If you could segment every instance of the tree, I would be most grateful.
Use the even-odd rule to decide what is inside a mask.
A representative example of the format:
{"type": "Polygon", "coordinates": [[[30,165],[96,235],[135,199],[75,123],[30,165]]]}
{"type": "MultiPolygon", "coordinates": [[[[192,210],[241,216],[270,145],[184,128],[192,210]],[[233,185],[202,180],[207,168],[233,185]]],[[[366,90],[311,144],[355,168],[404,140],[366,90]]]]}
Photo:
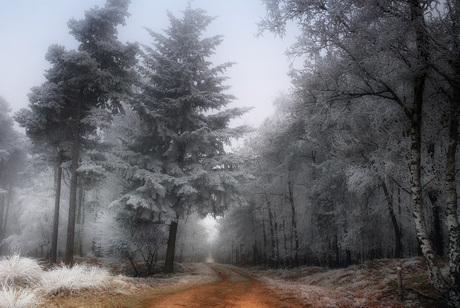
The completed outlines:
{"type": "Polygon", "coordinates": [[[209,243],[210,235],[209,231],[204,224],[202,217],[196,213],[191,213],[179,221],[176,244],[179,249],[178,260],[179,263],[188,262],[205,262],[207,257],[210,255],[209,243]]]}
{"type": "Polygon", "coordinates": [[[117,27],[123,24],[127,16],[128,0],[108,0],[103,8],[97,7],[86,12],[84,20],[70,20],[68,25],[71,33],[80,44],[78,50],[67,51],[64,47],[56,45],[50,47],[46,58],[51,63],[51,67],[45,75],[47,81],[39,88],[34,88],[31,97],[31,113],[26,114],[28,121],[23,121],[30,131],[36,128],[40,130],[54,130],[59,132],[62,125],[66,127],[65,131],[71,133],[71,139],[67,133],[64,140],[70,143],[69,152],[71,158],[70,171],[71,176],[67,238],[65,260],[66,264],[73,265],[75,222],[75,216],[77,205],[77,182],[80,154],[82,147],[81,140],[83,136],[87,136],[95,131],[96,127],[90,119],[95,113],[94,109],[99,109],[99,113],[105,113],[109,118],[112,113],[120,112],[120,100],[122,96],[130,92],[133,76],[132,67],[136,64],[137,44],[121,44],[117,37],[117,27]],[[36,106],[45,112],[47,116],[41,116],[36,111],[36,106]],[[51,123],[46,120],[51,117],[51,123]]]}
{"type": "Polygon", "coordinates": [[[9,105],[5,99],[0,96],[0,243],[6,236],[7,227],[11,210],[11,205],[13,202],[13,198],[14,188],[19,184],[19,172],[24,169],[26,158],[25,143],[20,134],[13,128],[13,119],[9,114],[10,110],[9,105]]]}
{"type": "MultiPolygon", "coordinates": [[[[337,73],[333,84],[317,91],[330,92],[329,103],[338,100],[359,101],[364,97],[373,97],[399,106],[410,126],[410,175],[414,222],[421,249],[428,266],[430,279],[434,285],[445,297],[450,306],[460,306],[459,288],[457,284],[458,266],[451,267],[450,277],[444,277],[439,268],[433,244],[429,236],[424,211],[422,181],[422,135],[424,107],[429,99],[439,93],[440,78],[435,76],[433,71],[440,72],[432,63],[433,48],[437,40],[431,27],[435,14],[429,14],[437,9],[437,1],[400,0],[384,4],[372,1],[331,1],[327,2],[287,0],[283,1],[265,0],[269,16],[262,22],[262,26],[282,35],[287,20],[297,20],[302,28],[302,36],[294,49],[294,53],[302,54],[306,52],[317,57],[323,52],[336,57],[346,70],[337,73]],[[439,86],[430,87],[433,83],[439,86]]],[[[451,227],[449,237],[451,242],[458,243],[458,221],[450,219],[451,227]]],[[[459,246],[451,247],[451,257],[457,260],[459,246]]],[[[454,210],[448,210],[448,216],[453,217],[454,210]]],[[[455,4],[447,2],[452,12],[455,4]]],[[[457,207],[452,204],[451,209],[457,207]]],[[[448,162],[449,167],[454,165],[448,162]]]]}
{"type": "Polygon", "coordinates": [[[212,20],[204,11],[188,7],[180,20],[169,13],[170,25],[165,31],[165,35],[149,31],[154,40],[153,47],[145,47],[143,75],[145,81],[141,86],[141,92],[133,101],[133,107],[139,114],[143,133],[136,141],[137,147],[136,152],[140,154],[144,163],[138,166],[136,177],[140,186],[131,191],[131,195],[125,197],[126,202],[135,207],[141,206],[162,214],[170,226],[165,268],[165,272],[173,272],[173,267],[178,220],[193,208],[202,215],[208,214],[219,215],[237,198],[235,162],[234,156],[226,153],[225,146],[249,130],[245,127],[229,128],[229,121],[245,113],[247,109],[224,109],[234,97],[224,92],[229,88],[223,84],[226,78],[220,75],[232,64],[227,63],[213,67],[209,58],[223,39],[219,36],[201,39],[201,35],[212,20]]]}
{"type": "Polygon", "coordinates": [[[29,177],[29,182],[26,186],[19,189],[15,207],[16,209],[13,213],[16,219],[16,227],[13,234],[10,234],[4,241],[8,245],[10,253],[17,253],[33,255],[39,258],[43,258],[47,256],[51,245],[53,228],[52,229],[53,217],[53,208],[49,206],[53,201],[53,183],[49,180],[53,177],[51,168],[47,168],[43,171],[33,167],[33,160],[26,170],[27,175],[34,175],[29,177]]]}
{"type": "Polygon", "coordinates": [[[153,272],[153,267],[158,258],[159,250],[164,242],[167,233],[163,225],[158,223],[150,217],[143,215],[135,210],[124,207],[125,208],[118,208],[102,209],[94,225],[97,235],[97,241],[101,248],[103,253],[108,256],[119,256],[128,260],[132,267],[134,272],[134,276],[150,276],[153,272]],[[144,266],[140,268],[138,260],[142,260],[144,266]]]}
{"type": "Polygon", "coordinates": [[[69,154],[71,147],[69,140],[72,138],[72,128],[66,119],[73,117],[73,110],[65,107],[65,99],[55,83],[46,82],[39,87],[33,87],[29,96],[29,109],[22,109],[15,114],[15,119],[20,125],[26,129],[26,135],[32,142],[34,153],[39,153],[40,158],[36,158],[55,165],[54,170],[55,187],[54,210],[52,240],[49,257],[51,264],[57,263],[57,257],[61,193],[62,171],[62,163],[69,159],[69,154]]]}
{"type": "MultiPolygon", "coordinates": [[[[133,44],[123,44],[118,41],[117,34],[117,26],[123,24],[128,15],[127,11],[129,0],[108,0],[104,8],[96,8],[86,12],[85,19],[77,21],[72,19],[69,23],[70,32],[80,43],[78,52],[66,52],[59,50],[51,51],[50,62],[55,65],[48,73],[49,79],[55,82],[66,81],[75,107],[74,140],[72,151],[69,213],[65,261],[68,265],[73,263],[75,219],[77,188],[77,171],[79,162],[80,140],[83,130],[82,124],[85,117],[84,111],[88,111],[92,108],[105,108],[107,112],[119,112],[121,96],[130,92],[133,79],[132,68],[136,62],[137,46],[133,44]],[[77,72],[78,79],[74,79],[77,72]]],[[[86,125],[90,128],[95,129],[90,125],[86,125]]]]}
{"type": "Polygon", "coordinates": [[[460,290],[460,226],[458,218],[458,183],[456,177],[458,170],[456,161],[459,133],[458,135],[460,111],[460,30],[459,24],[460,16],[460,2],[455,0],[446,1],[445,9],[439,19],[434,23],[435,29],[429,38],[432,45],[430,63],[438,78],[442,80],[441,86],[441,91],[443,95],[443,99],[448,101],[448,110],[446,117],[449,122],[448,145],[446,153],[446,164],[444,188],[446,197],[446,220],[449,236],[449,260],[450,278],[447,285],[447,293],[453,305],[460,305],[460,295],[458,290],[460,290]]]}
{"type": "Polygon", "coordinates": [[[256,216],[254,204],[249,204],[244,206],[232,207],[227,213],[217,221],[218,235],[216,243],[213,243],[213,256],[218,263],[228,263],[242,265],[249,265],[251,260],[257,265],[258,258],[259,248],[257,245],[258,235],[256,231],[261,226],[255,226],[256,216]]]}

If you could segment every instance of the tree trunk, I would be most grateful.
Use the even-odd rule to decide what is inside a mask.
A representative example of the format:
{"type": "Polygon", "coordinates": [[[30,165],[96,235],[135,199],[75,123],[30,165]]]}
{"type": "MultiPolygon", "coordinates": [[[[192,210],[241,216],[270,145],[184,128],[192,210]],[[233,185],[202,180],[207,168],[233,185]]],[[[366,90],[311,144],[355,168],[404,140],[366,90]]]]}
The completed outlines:
{"type": "MultiPolygon", "coordinates": [[[[449,143],[446,160],[446,173],[445,180],[446,202],[446,219],[449,238],[449,243],[448,252],[449,256],[450,282],[447,295],[447,302],[452,307],[460,307],[460,230],[458,218],[458,205],[457,200],[458,196],[456,184],[456,155],[459,135],[458,131],[459,127],[460,99],[460,86],[458,82],[454,89],[452,104],[451,117],[449,135],[449,143]]],[[[454,65],[458,73],[460,77],[460,58],[454,65]]]]}
{"type": "MultiPolygon", "coordinates": [[[[422,101],[418,101],[414,106],[413,115],[411,126],[411,160],[410,164],[411,180],[411,191],[413,206],[413,215],[417,237],[419,241],[421,251],[425,259],[428,269],[430,280],[433,284],[441,293],[445,293],[445,282],[441,274],[438,264],[434,248],[427,229],[422,198],[421,169],[421,127],[422,105],[422,101]]],[[[422,81],[418,80],[415,93],[416,98],[423,94],[424,77],[422,81]],[[422,93],[417,93],[421,91],[422,93]]]]}
{"type": "Polygon", "coordinates": [[[10,182],[7,194],[7,198],[5,206],[5,210],[4,217],[3,225],[0,225],[0,227],[2,231],[1,234],[2,232],[4,239],[6,236],[6,232],[8,220],[9,212],[10,208],[11,198],[13,192],[13,188],[11,183],[10,182]]]}
{"type": "Polygon", "coordinates": [[[72,150],[72,156],[70,172],[71,172],[70,188],[69,209],[68,219],[67,236],[65,256],[64,263],[69,266],[73,266],[74,247],[75,233],[75,228],[77,197],[78,176],[77,171],[79,163],[80,137],[81,123],[81,112],[83,100],[83,89],[81,89],[79,95],[77,106],[75,122],[74,135],[74,144],[72,150]]]}
{"type": "Polygon", "coordinates": [[[277,213],[273,211],[274,224],[275,238],[275,248],[276,246],[275,261],[276,259],[275,267],[278,268],[280,263],[280,256],[279,241],[278,222],[276,214],[277,213]]]}
{"type": "Polygon", "coordinates": [[[138,270],[133,258],[132,258],[130,254],[127,254],[127,257],[130,263],[133,268],[134,272],[134,277],[140,277],[140,273],[139,270],[138,270]]]}
{"type": "Polygon", "coordinates": [[[271,208],[270,203],[268,203],[269,224],[270,238],[270,253],[269,258],[270,256],[269,262],[269,266],[271,267],[275,267],[275,260],[276,256],[275,255],[276,249],[275,236],[274,227],[273,216],[271,208]]]}
{"type": "Polygon", "coordinates": [[[170,223],[168,243],[166,255],[165,260],[165,264],[164,273],[173,273],[174,271],[174,257],[175,253],[176,237],[177,233],[178,223],[177,221],[173,221],[170,223]]]}
{"type": "Polygon", "coordinates": [[[75,248],[76,252],[79,256],[83,256],[82,242],[83,222],[84,203],[84,199],[85,195],[82,183],[80,182],[79,192],[78,195],[79,195],[78,200],[78,207],[76,220],[77,228],[78,226],[77,232],[77,236],[75,248]]]}
{"type": "Polygon", "coordinates": [[[256,226],[254,219],[254,217],[253,215],[251,219],[252,231],[254,235],[253,254],[253,265],[255,266],[259,264],[259,254],[257,242],[257,235],[258,237],[256,226]]]}
{"type": "Polygon", "coordinates": [[[282,231],[283,229],[283,268],[287,268],[287,265],[292,262],[288,262],[288,252],[287,241],[286,226],[285,219],[283,215],[282,231]]]}
{"type": "Polygon", "coordinates": [[[58,239],[59,223],[60,201],[61,192],[62,170],[62,157],[63,155],[62,150],[59,149],[58,152],[57,163],[55,169],[55,205],[54,210],[53,227],[51,244],[50,255],[50,264],[52,265],[57,262],[57,249],[58,239]]]}
{"type": "Polygon", "coordinates": [[[260,260],[258,248],[257,241],[257,239],[254,240],[253,251],[253,260],[254,258],[253,266],[256,266],[260,264],[260,260]]]}
{"type": "Polygon", "coordinates": [[[351,265],[352,263],[351,251],[347,246],[345,253],[346,251],[346,257],[345,266],[347,266],[347,267],[351,265]]]}
{"type": "Polygon", "coordinates": [[[394,212],[393,201],[391,197],[385,181],[381,180],[381,186],[384,192],[387,202],[387,204],[393,228],[395,237],[395,247],[394,258],[401,258],[402,248],[401,236],[401,232],[394,212]]]}
{"type": "Polygon", "coordinates": [[[299,251],[299,239],[297,226],[296,219],[296,212],[294,198],[293,186],[291,181],[289,181],[288,184],[289,195],[289,199],[291,207],[291,220],[294,237],[295,246],[294,251],[294,263],[297,268],[299,265],[299,259],[298,255],[299,251]]]}
{"type": "MultiPolygon", "coordinates": [[[[5,198],[3,193],[1,194],[0,195],[0,242],[2,241],[4,237],[2,227],[1,229],[2,224],[3,226],[4,214],[5,198]]],[[[0,246],[1,248],[1,244],[0,246]]]]}
{"type": "Polygon", "coordinates": [[[430,190],[427,194],[429,198],[432,205],[433,223],[433,236],[432,236],[437,255],[440,256],[444,256],[443,234],[442,230],[442,226],[440,206],[438,200],[440,191],[436,190],[430,190]]]}
{"type": "Polygon", "coordinates": [[[430,280],[436,289],[440,291],[442,294],[446,294],[446,282],[443,277],[440,270],[434,248],[427,229],[422,198],[421,167],[422,112],[424,91],[426,83],[427,71],[426,63],[428,63],[428,48],[427,35],[425,27],[422,4],[417,0],[411,0],[411,19],[415,26],[416,44],[417,58],[424,67],[418,72],[414,79],[413,102],[410,121],[411,123],[411,151],[410,169],[411,177],[410,181],[413,206],[413,216],[417,235],[422,253],[426,262],[427,267],[430,280]]]}
{"type": "Polygon", "coordinates": [[[265,219],[262,219],[263,237],[263,245],[264,249],[263,250],[263,254],[264,268],[266,269],[268,264],[267,263],[267,238],[265,226],[265,219]]]}

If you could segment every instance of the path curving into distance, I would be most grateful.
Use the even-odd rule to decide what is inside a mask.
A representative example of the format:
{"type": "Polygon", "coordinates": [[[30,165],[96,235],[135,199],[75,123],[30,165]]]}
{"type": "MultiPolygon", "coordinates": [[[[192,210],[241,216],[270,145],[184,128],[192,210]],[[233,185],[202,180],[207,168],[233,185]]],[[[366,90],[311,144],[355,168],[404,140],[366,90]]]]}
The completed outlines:
{"type": "Polygon", "coordinates": [[[207,307],[226,307],[257,308],[262,307],[291,308],[308,307],[298,299],[277,294],[268,288],[261,282],[253,278],[243,271],[229,266],[212,264],[209,265],[220,278],[217,282],[193,287],[188,289],[165,295],[156,298],[150,301],[146,307],[152,308],[159,307],[163,308],[176,307],[202,308],[207,307]]]}

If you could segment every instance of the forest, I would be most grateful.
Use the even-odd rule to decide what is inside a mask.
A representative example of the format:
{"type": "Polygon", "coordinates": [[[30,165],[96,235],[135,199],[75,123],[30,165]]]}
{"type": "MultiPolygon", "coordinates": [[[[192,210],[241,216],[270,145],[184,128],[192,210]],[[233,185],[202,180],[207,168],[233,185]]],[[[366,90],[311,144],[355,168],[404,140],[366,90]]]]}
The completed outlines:
{"type": "Polygon", "coordinates": [[[82,20],[71,19],[67,26],[79,47],[69,50],[58,43],[49,47],[46,58],[51,67],[44,72],[46,81],[30,90],[28,107],[12,114],[7,100],[0,98],[0,255],[18,254],[72,266],[77,258],[117,258],[131,265],[133,276],[151,276],[159,262],[164,262],[164,273],[174,273],[174,262],[214,262],[267,268],[297,268],[302,266],[345,267],[379,259],[423,258],[430,282],[450,307],[460,307],[460,233],[458,207],[459,174],[458,157],[460,102],[460,2],[455,0],[344,0],[263,0],[267,15],[258,21],[260,34],[271,33],[283,37],[291,24],[299,30],[297,41],[287,52],[289,58],[302,60],[302,67],[290,70],[291,90],[273,101],[276,111],[258,127],[235,126],[231,123],[251,109],[232,107],[231,83],[225,73],[234,63],[212,63],[212,59],[224,37],[203,35],[214,19],[190,2],[180,17],[169,13],[169,25],[165,30],[149,29],[151,42],[122,43],[117,36],[129,13],[129,0],[107,0],[105,6],[89,9],[82,20]],[[212,235],[202,220],[206,217],[216,219],[217,233],[212,235]]]}

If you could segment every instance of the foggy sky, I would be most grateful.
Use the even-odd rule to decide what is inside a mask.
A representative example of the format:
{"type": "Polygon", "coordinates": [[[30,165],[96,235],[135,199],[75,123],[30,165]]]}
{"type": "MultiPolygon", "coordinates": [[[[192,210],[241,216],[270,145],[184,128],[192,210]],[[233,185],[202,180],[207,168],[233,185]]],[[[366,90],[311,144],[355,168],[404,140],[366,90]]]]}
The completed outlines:
{"type": "MultiPolygon", "coordinates": [[[[288,92],[290,81],[288,75],[290,60],[283,54],[294,41],[294,37],[280,38],[266,32],[263,37],[256,38],[257,23],[265,14],[265,9],[261,0],[194,0],[191,7],[205,9],[208,15],[217,17],[208,28],[206,36],[223,35],[225,40],[217,49],[213,60],[215,65],[227,62],[237,62],[225,75],[231,78],[226,83],[232,87],[227,93],[235,95],[237,99],[230,107],[253,106],[254,110],[241,118],[236,124],[258,125],[273,112],[272,102],[279,94],[288,92]]],[[[103,6],[106,0],[0,0],[0,95],[6,99],[14,111],[28,106],[28,97],[31,87],[40,85],[44,80],[43,74],[49,66],[44,58],[50,44],[60,44],[69,49],[77,48],[78,44],[70,34],[67,25],[70,18],[82,19],[85,11],[96,6],[103,6]]],[[[153,41],[144,27],[160,32],[169,26],[167,10],[179,17],[187,5],[188,0],[132,0],[129,10],[131,15],[124,27],[119,29],[119,37],[121,41],[138,42],[148,45],[153,41]]]]}

